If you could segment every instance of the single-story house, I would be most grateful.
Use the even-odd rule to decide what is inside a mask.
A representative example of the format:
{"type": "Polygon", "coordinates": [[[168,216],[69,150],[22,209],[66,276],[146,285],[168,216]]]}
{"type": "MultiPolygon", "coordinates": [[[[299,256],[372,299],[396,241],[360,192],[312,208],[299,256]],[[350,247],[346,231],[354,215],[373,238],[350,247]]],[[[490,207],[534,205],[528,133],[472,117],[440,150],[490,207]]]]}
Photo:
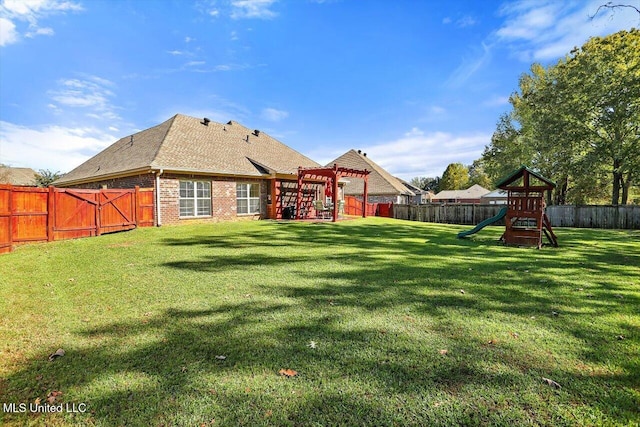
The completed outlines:
{"type": "Polygon", "coordinates": [[[482,196],[490,192],[491,191],[477,184],[476,184],[465,190],[445,190],[438,193],[432,198],[432,203],[463,203],[480,204],[482,196]]]}
{"type": "MultiPolygon", "coordinates": [[[[53,184],[58,187],[93,188],[133,188],[137,186],[155,189],[157,224],[173,224],[195,219],[212,221],[243,218],[282,218],[284,208],[295,204],[298,167],[319,167],[319,164],[261,131],[250,129],[234,121],[222,124],[210,120],[178,114],[161,124],[122,138],[65,175],[53,184]]],[[[319,190],[312,185],[306,187],[305,200],[310,206],[319,190]]]]}
{"type": "Polygon", "coordinates": [[[17,186],[36,186],[36,177],[37,173],[33,169],[29,168],[21,168],[4,166],[0,166],[0,184],[9,184],[17,186]]]}
{"type": "Polygon", "coordinates": [[[497,189],[491,192],[481,196],[481,204],[507,204],[508,198],[507,191],[501,189],[497,189]]]}
{"type": "MultiPolygon", "coordinates": [[[[415,195],[401,180],[393,176],[369,158],[360,150],[351,149],[344,154],[327,164],[327,166],[332,166],[336,164],[340,167],[370,171],[368,178],[368,202],[373,203],[387,203],[410,204],[415,195]]],[[[343,191],[344,195],[362,198],[364,191],[364,184],[362,180],[356,179],[345,183],[343,191]]]]}
{"type": "Polygon", "coordinates": [[[430,191],[421,189],[422,188],[417,187],[406,181],[398,178],[407,188],[416,195],[411,199],[410,203],[417,205],[430,203],[434,195],[434,193],[430,191]]]}

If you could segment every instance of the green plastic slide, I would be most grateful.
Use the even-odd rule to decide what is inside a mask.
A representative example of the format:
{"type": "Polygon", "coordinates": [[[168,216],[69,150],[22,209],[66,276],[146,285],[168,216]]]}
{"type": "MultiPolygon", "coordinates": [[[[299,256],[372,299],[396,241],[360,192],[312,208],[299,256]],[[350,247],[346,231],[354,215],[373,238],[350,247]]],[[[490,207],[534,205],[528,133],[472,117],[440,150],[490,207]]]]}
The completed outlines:
{"type": "Polygon", "coordinates": [[[498,214],[479,223],[471,230],[465,231],[458,233],[457,237],[462,238],[476,233],[481,230],[485,227],[494,223],[504,218],[508,209],[506,205],[498,213],[498,214]]]}

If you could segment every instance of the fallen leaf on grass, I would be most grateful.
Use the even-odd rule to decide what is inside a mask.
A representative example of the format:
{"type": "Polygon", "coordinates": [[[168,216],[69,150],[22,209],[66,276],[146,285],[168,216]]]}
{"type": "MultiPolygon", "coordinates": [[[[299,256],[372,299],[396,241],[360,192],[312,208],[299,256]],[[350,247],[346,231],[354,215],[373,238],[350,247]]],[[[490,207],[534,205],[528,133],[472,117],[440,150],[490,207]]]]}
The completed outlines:
{"type": "Polygon", "coordinates": [[[547,384],[557,389],[561,389],[561,385],[555,381],[552,380],[544,377],[541,379],[547,384]]]}
{"type": "Polygon", "coordinates": [[[465,294],[465,291],[462,289],[460,289],[460,293],[463,294],[465,294]]]}
{"type": "Polygon", "coordinates": [[[226,360],[226,356],[222,355],[217,355],[216,354],[215,359],[220,360],[226,360]]]}
{"type": "Polygon", "coordinates": [[[68,281],[70,282],[74,282],[75,280],[75,278],[69,278],[68,281]]]}
{"type": "Polygon", "coordinates": [[[280,375],[285,376],[289,378],[297,375],[298,374],[297,371],[290,369],[281,369],[279,372],[280,375]]]}
{"type": "Polygon", "coordinates": [[[40,405],[41,403],[41,398],[39,397],[35,399],[34,404],[36,405],[40,405]]]}
{"type": "Polygon", "coordinates": [[[519,337],[519,334],[515,332],[510,332],[511,336],[516,339],[520,338],[519,337]]]}
{"type": "Polygon", "coordinates": [[[60,391],[51,391],[47,396],[47,401],[49,404],[53,404],[57,401],[58,397],[62,395],[63,393],[60,391]]]}
{"type": "Polygon", "coordinates": [[[316,349],[317,347],[317,343],[314,341],[310,341],[310,342],[307,346],[311,348],[312,349],[316,349]]]}
{"type": "Polygon", "coordinates": [[[448,354],[448,350],[444,349],[440,349],[439,352],[441,355],[445,355],[448,354]]]}
{"type": "Polygon", "coordinates": [[[618,338],[616,339],[620,340],[624,340],[626,338],[622,335],[620,335],[616,337],[618,338]]]}
{"type": "Polygon", "coordinates": [[[495,345],[499,342],[498,341],[497,339],[493,339],[489,340],[487,344],[490,345],[495,345]]]}
{"type": "Polygon", "coordinates": [[[54,361],[56,358],[61,357],[65,355],[65,351],[61,348],[60,348],[53,353],[49,355],[48,360],[50,361],[54,361]]]}

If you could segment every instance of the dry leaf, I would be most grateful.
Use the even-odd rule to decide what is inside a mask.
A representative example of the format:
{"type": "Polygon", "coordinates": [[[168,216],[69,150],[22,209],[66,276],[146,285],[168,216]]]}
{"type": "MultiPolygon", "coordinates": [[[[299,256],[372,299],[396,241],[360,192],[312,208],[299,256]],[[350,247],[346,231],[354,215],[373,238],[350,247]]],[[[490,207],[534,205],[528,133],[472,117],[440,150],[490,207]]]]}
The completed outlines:
{"type": "Polygon", "coordinates": [[[222,355],[217,355],[216,354],[215,359],[220,360],[226,360],[226,356],[222,355]]]}
{"type": "Polygon", "coordinates": [[[448,354],[448,350],[444,349],[440,349],[439,352],[441,355],[445,355],[448,354]]]}
{"type": "Polygon", "coordinates": [[[560,389],[561,387],[559,383],[550,379],[546,378],[543,377],[542,380],[547,384],[557,389],[560,389]]]}
{"type": "Polygon", "coordinates": [[[297,371],[290,369],[281,369],[279,372],[280,375],[284,376],[289,377],[289,378],[297,375],[298,374],[297,371]]]}
{"type": "Polygon", "coordinates": [[[69,278],[68,280],[69,282],[73,282],[76,280],[73,278],[69,278]]]}
{"type": "Polygon", "coordinates": [[[39,397],[35,399],[34,404],[36,405],[40,405],[41,403],[41,398],[39,397]]]}
{"type": "Polygon", "coordinates": [[[496,339],[492,339],[488,341],[489,346],[490,345],[494,345],[498,343],[498,340],[496,339]]]}
{"type": "Polygon", "coordinates": [[[517,339],[519,338],[519,334],[515,332],[510,332],[510,333],[512,337],[517,339]]]}
{"type": "Polygon", "coordinates": [[[624,340],[626,338],[622,335],[620,335],[616,337],[618,338],[616,339],[620,340],[624,340]]]}
{"type": "Polygon", "coordinates": [[[60,391],[51,391],[47,396],[47,402],[50,404],[54,404],[57,400],[63,393],[60,391]]]}
{"type": "Polygon", "coordinates": [[[56,358],[61,357],[65,355],[65,351],[61,348],[60,348],[53,353],[49,355],[48,360],[51,361],[55,360],[56,358]]]}
{"type": "Polygon", "coordinates": [[[310,341],[310,342],[307,346],[311,348],[312,349],[316,349],[317,347],[317,343],[314,341],[310,341]]]}

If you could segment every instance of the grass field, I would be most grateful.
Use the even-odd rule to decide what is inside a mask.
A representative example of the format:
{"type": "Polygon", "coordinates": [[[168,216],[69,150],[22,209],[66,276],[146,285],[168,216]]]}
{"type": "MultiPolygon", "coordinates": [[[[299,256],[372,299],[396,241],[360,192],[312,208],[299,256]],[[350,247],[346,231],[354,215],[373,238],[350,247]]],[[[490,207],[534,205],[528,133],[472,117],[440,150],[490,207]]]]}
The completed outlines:
{"type": "Polygon", "coordinates": [[[560,248],[527,249],[505,247],[495,243],[503,229],[491,226],[470,239],[457,240],[456,233],[465,227],[372,218],[336,223],[279,223],[267,221],[150,228],[92,238],[25,246],[0,257],[0,403],[27,404],[26,413],[12,413],[3,405],[1,425],[249,425],[637,425],[640,421],[640,231],[557,229],[560,248]],[[87,412],[30,413],[29,404],[49,400],[64,409],[87,412]],[[66,354],[51,362],[46,359],[60,347],[66,354]],[[544,377],[558,383],[561,389],[543,381],[544,377]]]}

